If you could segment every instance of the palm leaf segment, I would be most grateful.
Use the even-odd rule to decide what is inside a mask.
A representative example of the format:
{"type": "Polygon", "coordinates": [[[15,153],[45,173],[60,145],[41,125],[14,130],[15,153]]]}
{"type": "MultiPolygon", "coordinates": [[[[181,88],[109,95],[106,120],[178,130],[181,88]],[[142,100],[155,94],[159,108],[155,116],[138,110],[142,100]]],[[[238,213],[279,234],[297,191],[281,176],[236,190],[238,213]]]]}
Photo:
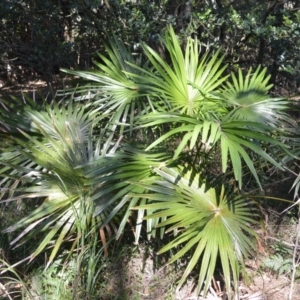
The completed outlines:
{"type": "Polygon", "coordinates": [[[220,259],[226,285],[227,291],[231,290],[231,280],[237,285],[240,273],[243,269],[243,257],[248,255],[254,247],[252,240],[256,235],[249,225],[254,222],[257,215],[252,203],[246,199],[227,197],[223,187],[219,195],[213,187],[208,189],[203,185],[199,185],[199,177],[188,172],[183,177],[178,171],[164,167],[154,169],[156,173],[160,175],[163,180],[157,181],[153,184],[142,185],[153,192],[147,196],[151,204],[137,207],[152,211],[154,213],[144,219],[157,218],[167,219],[157,227],[166,227],[168,232],[175,230],[179,234],[158,252],[162,253],[171,250],[175,252],[169,262],[169,264],[181,258],[189,252],[191,256],[179,284],[179,288],[183,284],[192,270],[196,267],[197,263],[201,261],[198,284],[198,291],[204,284],[204,291],[207,291],[215,270],[218,258],[220,259]]]}

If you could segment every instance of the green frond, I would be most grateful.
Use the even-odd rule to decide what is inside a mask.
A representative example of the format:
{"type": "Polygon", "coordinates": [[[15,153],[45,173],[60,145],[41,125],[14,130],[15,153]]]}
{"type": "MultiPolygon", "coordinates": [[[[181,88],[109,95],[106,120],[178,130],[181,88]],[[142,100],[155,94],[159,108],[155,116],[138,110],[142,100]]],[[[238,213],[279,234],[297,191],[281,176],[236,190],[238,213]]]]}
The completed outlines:
{"type": "Polygon", "coordinates": [[[260,182],[252,160],[249,155],[249,150],[272,164],[282,170],[282,166],[263,147],[266,142],[284,151],[288,148],[280,141],[271,136],[275,129],[271,126],[246,120],[233,120],[225,117],[223,121],[214,118],[206,119],[197,118],[174,113],[170,114],[155,113],[144,117],[140,120],[147,125],[143,126],[150,126],[167,123],[173,123],[175,126],[166,133],[162,135],[151,144],[146,150],[149,150],[164,142],[165,143],[173,137],[179,136],[181,140],[174,151],[173,159],[176,159],[185,152],[194,148],[196,144],[201,145],[203,153],[217,147],[217,145],[221,145],[221,152],[222,170],[225,174],[229,166],[229,162],[228,157],[230,157],[230,162],[232,166],[235,178],[241,189],[242,185],[242,170],[244,161],[261,188],[260,182]]]}
{"type": "Polygon", "coordinates": [[[270,125],[278,128],[283,122],[287,123],[288,119],[285,112],[289,105],[288,101],[282,98],[271,98],[267,93],[273,85],[267,85],[271,75],[267,76],[266,75],[267,68],[261,69],[260,65],[253,74],[251,67],[246,76],[243,76],[241,69],[238,72],[238,78],[232,72],[231,76],[232,82],[228,81],[226,82],[226,86],[223,90],[222,93],[226,100],[234,109],[228,114],[227,118],[234,120],[243,119],[252,122],[257,122],[270,125]]]}
{"type": "MultiPolygon", "coordinates": [[[[53,247],[47,264],[50,264],[61,248],[62,243],[83,232],[89,232],[92,220],[97,220],[96,225],[100,228],[111,225],[117,217],[119,220],[117,238],[122,233],[125,225],[131,214],[131,208],[143,200],[141,197],[130,196],[130,193],[143,193],[144,189],[132,184],[153,175],[153,167],[168,164],[171,160],[169,155],[164,151],[146,152],[122,145],[110,135],[100,133],[98,137],[98,129],[93,126],[99,126],[99,121],[91,116],[84,106],[76,105],[71,101],[66,105],[50,105],[42,112],[29,110],[28,114],[32,125],[39,138],[32,136],[29,127],[27,132],[19,130],[20,137],[10,136],[10,142],[13,146],[14,152],[0,155],[0,175],[4,184],[11,193],[3,192],[4,201],[9,201],[38,198],[45,200],[42,204],[14,225],[7,228],[6,232],[13,232],[21,229],[28,225],[11,243],[18,246],[39,233],[46,233],[39,246],[31,255],[32,259],[49,247],[53,247]]],[[[141,224],[137,224],[136,242],[138,242],[141,228],[141,224]]],[[[151,229],[158,223],[152,220],[147,223],[151,229]]],[[[138,215],[138,219],[142,219],[144,215],[141,210],[138,215]]]]}
{"type": "Polygon", "coordinates": [[[219,51],[211,56],[208,53],[199,59],[200,51],[199,42],[195,39],[188,38],[185,51],[183,52],[173,29],[170,27],[165,36],[163,41],[170,57],[171,61],[170,65],[156,52],[144,43],[143,47],[144,51],[154,68],[155,72],[143,71],[140,67],[139,70],[145,74],[143,81],[145,84],[148,83],[151,90],[162,97],[165,97],[172,106],[172,111],[179,111],[183,114],[193,116],[200,112],[208,106],[213,104],[210,100],[210,93],[214,91],[226,80],[227,76],[222,76],[226,66],[221,66],[224,58],[219,58],[219,51]]]}
{"type": "Polygon", "coordinates": [[[85,100],[91,103],[89,111],[100,114],[103,119],[107,122],[107,129],[114,131],[118,129],[121,135],[128,126],[132,134],[135,117],[148,113],[153,105],[148,95],[149,90],[147,85],[141,83],[142,72],[132,65],[147,69],[147,64],[141,65],[141,59],[134,57],[124,44],[114,37],[110,40],[110,44],[105,46],[107,56],[99,53],[97,53],[101,62],[95,61],[94,62],[98,70],[92,71],[77,71],[62,69],[63,72],[80,77],[94,83],[79,88],[73,89],[66,93],[64,92],[65,95],[74,95],[74,101],[85,100]]]}
{"type": "Polygon", "coordinates": [[[175,253],[168,263],[179,260],[185,253],[190,253],[190,260],[179,283],[179,288],[184,283],[188,276],[201,260],[198,283],[198,293],[202,287],[207,291],[215,271],[217,260],[220,259],[227,290],[230,291],[232,280],[236,289],[240,274],[243,270],[243,260],[254,248],[253,239],[257,236],[248,224],[255,222],[258,215],[253,203],[247,199],[227,196],[223,186],[219,194],[213,187],[208,189],[203,185],[198,185],[199,180],[198,176],[192,176],[189,171],[183,176],[175,170],[164,167],[153,169],[161,176],[161,180],[144,186],[152,193],[143,197],[152,201],[148,204],[139,206],[135,208],[148,210],[153,213],[145,217],[146,221],[152,218],[166,218],[156,226],[159,228],[166,227],[169,231],[174,230],[178,232],[174,239],[160,250],[159,254],[171,250],[175,253]]]}

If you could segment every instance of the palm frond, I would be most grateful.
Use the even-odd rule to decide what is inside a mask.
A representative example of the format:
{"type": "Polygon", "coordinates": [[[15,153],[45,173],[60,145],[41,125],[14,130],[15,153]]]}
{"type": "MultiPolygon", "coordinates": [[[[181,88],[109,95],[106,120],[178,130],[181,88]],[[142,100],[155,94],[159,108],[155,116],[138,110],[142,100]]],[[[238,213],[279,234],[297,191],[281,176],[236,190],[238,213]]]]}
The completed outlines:
{"type": "Polygon", "coordinates": [[[288,118],[285,112],[289,105],[288,101],[282,98],[271,98],[267,93],[273,85],[267,85],[271,75],[267,76],[266,75],[267,68],[261,69],[260,65],[253,74],[251,67],[246,76],[243,76],[241,69],[238,70],[238,79],[235,74],[231,74],[232,83],[229,81],[226,82],[226,86],[222,92],[229,104],[233,106],[233,110],[229,113],[227,117],[234,120],[241,119],[270,125],[275,127],[279,127],[283,121],[287,122],[288,118]]]}
{"type": "MultiPolygon", "coordinates": [[[[1,192],[2,201],[20,201],[34,199],[44,200],[39,206],[22,219],[6,229],[6,232],[14,232],[23,228],[20,234],[12,241],[12,245],[19,245],[40,233],[45,234],[39,246],[32,254],[33,259],[52,244],[52,251],[48,262],[49,266],[60,249],[63,242],[71,240],[76,244],[82,236],[81,232],[89,232],[92,220],[96,220],[96,226],[101,229],[106,228],[118,218],[117,237],[121,235],[128,220],[132,213],[131,208],[144,200],[140,197],[130,196],[130,193],[139,194],[145,190],[131,184],[147,178],[154,177],[152,168],[170,162],[170,157],[166,151],[145,152],[142,150],[122,145],[119,141],[97,129],[99,125],[99,119],[91,116],[84,106],[69,101],[67,104],[55,104],[47,106],[44,111],[25,110],[24,112],[32,124],[26,131],[20,130],[17,123],[14,130],[18,130],[21,137],[7,134],[10,146],[5,149],[13,149],[12,153],[5,151],[0,157],[0,175],[2,179],[1,184],[4,188],[1,192]],[[39,138],[31,135],[31,126],[38,134],[39,138]]],[[[136,242],[138,242],[141,230],[141,221],[145,213],[141,211],[137,215],[136,242]]],[[[152,220],[148,222],[148,227],[152,229],[156,223],[152,220]]],[[[19,121],[22,125],[23,117],[19,121]]]]}
{"type": "Polygon", "coordinates": [[[202,145],[202,151],[204,152],[216,147],[220,142],[221,148],[222,171],[226,172],[228,168],[228,155],[230,158],[235,177],[239,184],[240,189],[242,186],[242,160],[245,162],[257,182],[261,186],[256,170],[247,150],[251,151],[260,157],[268,161],[281,170],[282,166],[261,146],[268,143],[273,145],[284,151],[288,148],[279,140],[271,136],[274,131],[274,127],[255,122],[251,122],[247,120],[229,120],[225,118],[223,121],[214,118],[208,119],[196,118],[184,115],[180,115],[175,113],[169,114],[156,113],[145,116],[141,120],[145,122],[146,126],[152,126],[171,122],[176,125],[166,133],[162,135],[147,148],[148,151],[163,142],[168,143],[169,139],[175,136],[181,137],[181,140],[174,151],[173,159],[176,159],[185,152],[193,149],[197,143],[202,145]]]}
{"type": "MultiPolygon", "coordinates": [[[[91,169],[105,169],[112,164],[112,158],[106,156],[116,144],[111,143],[111,138],[103,138],[102,134],[96,139],[92,132],[96,119],[91,117],[84,107],[75,105],[70,101],[67,106],[50,105],[42,112],[30,110],[25,111],[31,121],[32,128],[40,134],[38,139],[30,134],[30,127],[26,132],[19,130],[23,138],[8,135],[9,143],[14,150],[10,155],[2,154],[0,158],[2,183],[5,183],[5,189],[2,194],[3,201],[10,201],[36,198],[45,200],[41,205],[15,224],[6,229],[8,233],[29,226],[14,239],[13,244],[19,244],[41,233],[46,233],[39,246],[32,254],[32,259],[53,243],[53,247],[48,264],[51,263],[64,241],[69,240],[74,234],[78,228],[78,220],[80,219],[82,228],[88,230],[91,219],[94,213],[95,203],[90,200],[90,194],[102,188],[105,182],[102,178],[108,173],[99,174],[95,179],[87,176],[91,169]]],[[[21,118],[21,124],[25,118],[21,118]]],[[[105,212],[101,215],[105,218],[105,212]]],[[[15,128],[19,129],[17,123],[15,128]]]]}
{"type": "Polygon", "coordinates": [[[204,110],[210,106],[219,109],[210,98],[212,92],[216,89],[226,80],[227,76],[222,76],[226,66],[221,66],[223,58],[219,58],[219,51],[211,56],[208,53],[199,60],[200,50],[197,39],[188,39],[186,48],[184,54],[181,48],[178,39],[175,34],[174,30],[170,27],[165,36],[163,41],[170,57],[171,63],[170,65],[156,52],[147,45],[142,46],[146,55],[154,68],[154,72],[135,67],[144,74],[142,79],[144,83],[149,85],[149,89],[161,97],[165,98],[171,106],[173,111],[179,111],[183,114],[192,116],[204,110]]]}
{"type": "Polygon", "coordinates": [[[120,129],[122,133],[126,127],[130,127],[130,132],[132,132],[134,120],[136,116],[142,115],[150,111],[153,106],[151,100],[148,96],[148,87],[140,82],[141,73],[137,68],[133,68],[132,65],[136,65],[146,69],[148,68],[147,64],[142,64],[141,58],[135,58],[127,48],[115,37],[111,39],[110,44],[105,46],[107,56],[102,54],[98,53],[101,62],[93,61],[99,70],[91,71],[77,71],[62,69],[63,72],[81,77],[93,83],[85,86],[70,90],[68,93],[64,92],[63,95],[73,95],[75,92],[74,100],[87,100],[92,103],[90,107],[90,111],[100,113],[101,117],[107,120],[107,128],[113,130],[120,129]]]}
{"type": "Polygon", "coordinates": [[[198,293],[203,286],[206,294],[214,273],[218,259],[220,259],[227,291],[230,291],[232,279],[236,289],[241,270],[243,272],[243,260],[254,248],[253,240],[256,236],[255,232],[249,226],[258,216],[254,203],[247,199],[238,197],[227,196],[223,187],[219,193],[214,189],[199,184],[199,175],[193,176],[188,171],[183,177],[177,170],[163,167],[154,169],[157,174],[161,176],[161,180],[149,183],[145,182],[143,186],[153,193],[144,196],[149,200],[149,204],[135,207],[138,209],[151,210],[152,214],[143,219],[160,218],[167,219],[159,223],[156,227],[166,227],[168,232],[176,230],[177,234],[172,241],[163,247],[159,252],[160,254],[170,250],[175,251],[168,264],[180,259],[189,252],[190,258],[184,273],[179,283],[179,288],[184,283],[187,277],[201,260],[198,283],[198,293]]]}

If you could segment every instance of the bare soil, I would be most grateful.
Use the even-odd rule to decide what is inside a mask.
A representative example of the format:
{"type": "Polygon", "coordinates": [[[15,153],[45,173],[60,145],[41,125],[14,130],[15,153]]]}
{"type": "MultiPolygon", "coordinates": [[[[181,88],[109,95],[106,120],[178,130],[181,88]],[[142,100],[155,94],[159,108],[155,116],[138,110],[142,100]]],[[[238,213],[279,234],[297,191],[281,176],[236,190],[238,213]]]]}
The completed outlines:
{"type": "MultiPolygon", "coordinates": [[[[122,299],[159,300],[190,300],[195,299],[220,300],[227,299],[220,283],[216,281],[212,283],[208,295],[204,298],[200,295],[196,295],[196,278],[191,276],[185,285],[179,290],[176,289],[176,283],[183,271],[180,267],[176,269],[174,266],[164,266],[157,268],[156,263],[151,255],[144,256],[146,252],[145,245],[141,245],[135,255],[129,258],[126,254],[115,261],[107,270],[106,282],[103,286],[105,287],[101,294],[101,300],[122,299]]],[[[263,267],[262,260],[270,254],[264,253],[246,262],[247,277],[240,282],[239,291],[239,299],[248,300],[288,300],[290,289],[290,273],[279,275],[263,267]]],[[[293,300],[300,300],[300,283],[298,278],[295,283],[293,296],[293,300]]],[[[238,299],[236,294],[234,299],[238,299]]]]}

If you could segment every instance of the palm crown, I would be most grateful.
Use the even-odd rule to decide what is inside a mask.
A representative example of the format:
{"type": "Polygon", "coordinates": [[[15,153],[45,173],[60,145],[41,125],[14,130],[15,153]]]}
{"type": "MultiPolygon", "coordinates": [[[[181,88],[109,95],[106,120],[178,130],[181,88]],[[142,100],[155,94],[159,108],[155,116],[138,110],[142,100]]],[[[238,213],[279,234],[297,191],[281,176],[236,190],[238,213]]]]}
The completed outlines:
{"type": "Polygon", "coordinates": [[[280,154],[288,149],[281,141],[281,126],[290,127],[285,111],[287,103],[284,99],[272,98],[267,94],[270,88],[265,69],[250,70],[244,77],[242,70],[238,70],[238,75],[226,75],[226,68],[220,53],[200,55],[200,47],[197,39],[188,39],[183,52],[173,29],[169,28],[163,41],[170,60],[165,62],[156,51],[144,44],[143,49],[148,62],[142,65],[142,59],[135,59],[119,40],[113,39],[111,46],[106,46],[107,56],[99,55],[102,61],[96,64],[98,71],[65,71],[89,80],[90,84],[63,93],[70,99],[60,104],[44,105],[42,109],[30,101],[25,106],[17,100],[5,103],[1,110],[2,118],[0,122],[1,134],[7,143],[1,147],[1,196],[4,201],[37,198],[43,200],[38,207],[17,223],[9,227],[6,232],[29,226],[14,239],[13,244],[26,240],[40,232],[45,233],[42,242],[32,255],[32,259],[49,246],[53,244],[49,264],[54,259],[64,241],[74,240],[74,248],[82,236],[96,229],[102,231],[109,226],[116,229],[117,236],[121,235],[128,219],[133,215],[136,221],[136,243],[141,233],[142,221],[146,220],[148,237],[155,236],[159,227],[161,237],[173,230],[175,238],[161,249],[160,253],[173,249],[177,251],[170,261],[175,261],[190,252],[190,260],[179,284],[180,286],[201,259],[198,287],[207,291],[219,258],[228,292],[233,277],[236,286],[240,272],[243,268],[243,258],[254,248],[253,239],[256,235],[249,225],[259,219],[255,204],[245,196],[232,194],[228,186],[210,182],[206,177],[208,163],[220,157],[220,168],[229,177],[231,173],[241,189],[246,166],[260,185],[254,158],[258,157],[281,169],[275,153],[280,154]],[[7,111],[13,112],[13,121],[7,117],[7,111]],[[272,153],[267,152],[270,145],[272,153]]]}

